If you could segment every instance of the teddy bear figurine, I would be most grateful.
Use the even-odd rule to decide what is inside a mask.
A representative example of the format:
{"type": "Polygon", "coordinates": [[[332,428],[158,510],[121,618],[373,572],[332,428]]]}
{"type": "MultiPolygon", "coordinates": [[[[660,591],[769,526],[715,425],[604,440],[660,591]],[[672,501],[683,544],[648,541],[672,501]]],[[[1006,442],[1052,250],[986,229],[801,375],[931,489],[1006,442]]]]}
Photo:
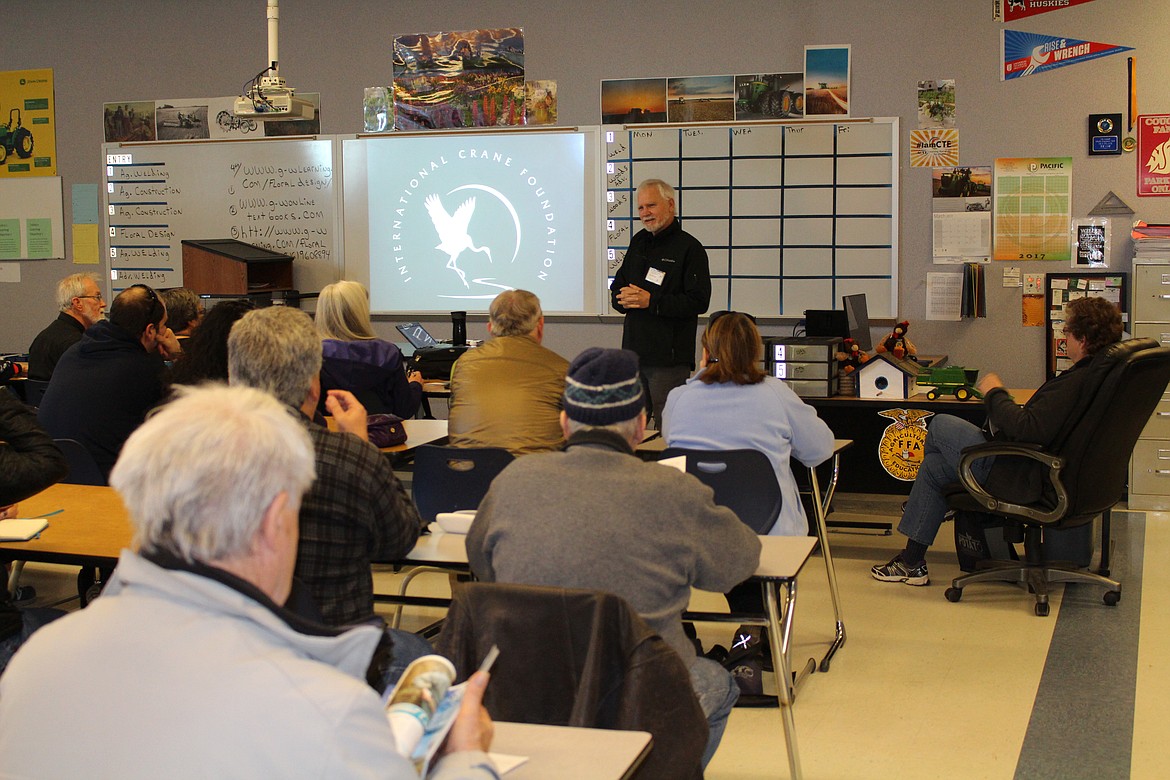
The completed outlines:
{"type": "Polygon", "coordinates": [[[918,352],[906,335],[909,327],[909,321],[901,321],[896,324],[891,332],[876,349],[880,352],[888,352],[900,359],[908,357],[913,358],[918,352]]]}
{"type": "Polygon", "coordinates": [[[845,338],[842,343],[841,351],[839,351],[834,355],[846,375],[855,371],[863,364],[868,361],[870,357],[853,338],[845,338]]]}

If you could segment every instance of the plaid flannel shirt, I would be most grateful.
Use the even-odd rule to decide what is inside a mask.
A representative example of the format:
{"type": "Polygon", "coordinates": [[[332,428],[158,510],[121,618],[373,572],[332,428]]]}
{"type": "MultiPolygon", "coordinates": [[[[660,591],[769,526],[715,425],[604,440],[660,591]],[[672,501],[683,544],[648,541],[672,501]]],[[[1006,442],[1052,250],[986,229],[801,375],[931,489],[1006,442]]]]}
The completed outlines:
{"type": "Polygon", "coordinates": [[[330,625],[347,625],[374,617],[371,562],[400,559],[412,548],[419,535],[422,521],[386,458],[378,449],[350,434],[333,432],[303,416],[315,449],[317,478],[303,498],[300,514],[300,537],[295,576],[307,585],[326,620],[330,625]]]}

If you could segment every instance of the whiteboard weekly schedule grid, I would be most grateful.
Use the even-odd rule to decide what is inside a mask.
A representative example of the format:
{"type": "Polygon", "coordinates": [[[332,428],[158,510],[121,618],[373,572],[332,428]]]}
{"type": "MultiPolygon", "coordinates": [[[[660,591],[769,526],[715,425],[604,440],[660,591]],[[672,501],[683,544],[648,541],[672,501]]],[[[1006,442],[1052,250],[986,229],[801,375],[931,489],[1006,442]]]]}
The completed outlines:
{"type": "Polygon", "coordinates": [[[807,309],[840,309],[841,296],[866,292],[871,317],[892,317],[896,313],[898,210],[898,118],[882,118],[858,121],[668,127],[604,126],[607,250],[610,277],[620,265],[631,238],[640,228],[634,189],[641,180],[658,177],[676,186],[678,213],[684,229],[703,243],[710,259],[713,292],[710,310],[738,309],[760,316],[799,316],[807,309]]]}

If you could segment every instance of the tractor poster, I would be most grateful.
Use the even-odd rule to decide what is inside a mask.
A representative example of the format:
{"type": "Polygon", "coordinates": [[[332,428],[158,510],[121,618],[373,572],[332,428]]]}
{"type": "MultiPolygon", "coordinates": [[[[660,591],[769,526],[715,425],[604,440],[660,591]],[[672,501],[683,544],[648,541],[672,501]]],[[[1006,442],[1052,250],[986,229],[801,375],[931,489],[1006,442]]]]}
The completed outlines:
{"type": "Polygon", "coordinates": [[[55,134],[53,73],[51,69],[0,72],[0,177],[56,176],[57,164],[55,149],[55,134]]]}

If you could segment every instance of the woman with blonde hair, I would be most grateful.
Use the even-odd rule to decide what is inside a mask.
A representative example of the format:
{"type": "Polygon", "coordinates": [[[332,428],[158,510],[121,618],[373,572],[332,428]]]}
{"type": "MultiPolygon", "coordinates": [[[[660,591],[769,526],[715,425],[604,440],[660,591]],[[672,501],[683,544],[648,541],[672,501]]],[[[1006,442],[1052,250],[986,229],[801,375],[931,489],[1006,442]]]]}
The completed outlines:
{"type": "Polygon", "coordinates": [[[358,282],[342,280],[323,288],[318,298],[315,321],[323,340],[323,363],[321,373],[321,398],[325,399],[329,389],[341,389],[351,391],[370,413],[389,413],[408,419],[417,412],[422,397],[422,376],[417,372],[407,373],[402,352],[395,344],[380,339],[374,334],[370,318],[368,290],[358,282]]]}

